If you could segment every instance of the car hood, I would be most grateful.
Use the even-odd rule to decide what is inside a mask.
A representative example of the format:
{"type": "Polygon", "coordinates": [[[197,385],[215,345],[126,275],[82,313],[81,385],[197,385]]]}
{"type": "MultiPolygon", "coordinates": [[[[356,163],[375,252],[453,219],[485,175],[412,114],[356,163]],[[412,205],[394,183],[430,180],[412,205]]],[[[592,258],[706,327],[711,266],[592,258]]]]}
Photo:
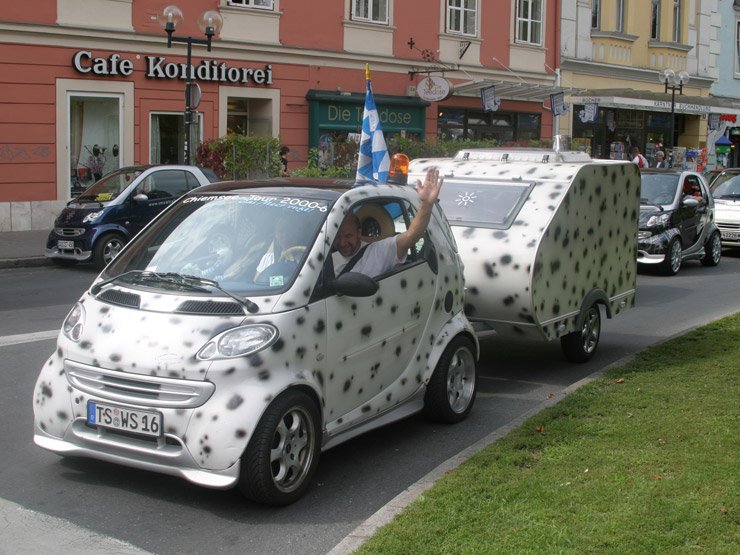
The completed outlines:
{"type": "Polygon", "coordinates": [[[714,205],[715,211],[715,220],[719,222],[740,223],[740,199],[715,199],[714,205]]]}
{"type": "Polygon", "coordinates": [[[88,215],[92,213],[107,209],[112,204],[109,202],[105,203],[97,202],[92,203],[86,203],[82,204],[72,203],[62,210],[62,211],[55,221],[55,227],[67,227],[75,225],[82,225],[84,218],[88,215]]]}

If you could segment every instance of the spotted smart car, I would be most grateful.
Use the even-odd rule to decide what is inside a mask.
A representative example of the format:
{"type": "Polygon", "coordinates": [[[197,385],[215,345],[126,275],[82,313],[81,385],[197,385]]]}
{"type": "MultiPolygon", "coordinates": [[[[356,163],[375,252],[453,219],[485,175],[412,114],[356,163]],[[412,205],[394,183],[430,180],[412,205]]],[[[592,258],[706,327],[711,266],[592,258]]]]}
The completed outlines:
{"type": "Polygon", "coordinates": [[[322,451],[371,429],[421,411],[437,421],[458,422],[467,416],[475,400],[478,344],[463,310],[463,269],[454,238],[441,210],[436,205],[426,233],[408,252],[405,262],[374,278],[350,271],[334,277],[333,242],[345,214],[357,214],[367,243],[406,231],[420,203],[414,187],[388,185],[351,187],[352,183],[290,179],[251,183],[237,182],[207,185],[180,198],[137,236],[105,269],[64,320],[56,348],[41,370],[33,394],[35,444],[62,455],[83,456],[177,476],[210,488],[238,488],[251,499],[280,506],[298,499],[309,486],[322,451]]]}

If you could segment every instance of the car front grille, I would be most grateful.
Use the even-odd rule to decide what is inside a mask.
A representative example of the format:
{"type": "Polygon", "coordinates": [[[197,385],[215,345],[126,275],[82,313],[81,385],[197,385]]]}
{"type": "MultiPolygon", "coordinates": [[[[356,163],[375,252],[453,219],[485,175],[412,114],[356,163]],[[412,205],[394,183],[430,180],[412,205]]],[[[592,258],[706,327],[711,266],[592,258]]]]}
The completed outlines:
{"type": "Polygon", "coordinates": [[[740,231],[740,223],[733,223],[717,222],[717,227],[722,230],[733,231],[740,231]]]}
{"type": "Polygon", "coordinates": [[[68,237],[78,237],[84,234],[86,230],[83,228],[54,228],[54,232],[59,236],[68,237]]]}
{"type": "Polygon", "coordinates": [[[68,381],[72,387],[102,399],[118,402],[160,408],[194,408],[202,405],[212,396],[216,385],[207,381],[186,380],[148,376],[104,369],[68,360],[65,360],[64,367],[68,381]]]}

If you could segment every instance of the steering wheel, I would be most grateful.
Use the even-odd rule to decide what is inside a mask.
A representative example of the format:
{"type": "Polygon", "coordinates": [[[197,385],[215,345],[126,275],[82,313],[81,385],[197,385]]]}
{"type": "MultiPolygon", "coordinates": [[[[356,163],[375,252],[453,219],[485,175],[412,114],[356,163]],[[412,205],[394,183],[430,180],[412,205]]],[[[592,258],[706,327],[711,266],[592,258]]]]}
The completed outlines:
{"type": "Polygon", "coordinates": [[[291,247],[282,252],[279,259],[281,261],[290,261],[296,263],[298,262],[305,252],[308,247],[300,245],[291,247]]]}

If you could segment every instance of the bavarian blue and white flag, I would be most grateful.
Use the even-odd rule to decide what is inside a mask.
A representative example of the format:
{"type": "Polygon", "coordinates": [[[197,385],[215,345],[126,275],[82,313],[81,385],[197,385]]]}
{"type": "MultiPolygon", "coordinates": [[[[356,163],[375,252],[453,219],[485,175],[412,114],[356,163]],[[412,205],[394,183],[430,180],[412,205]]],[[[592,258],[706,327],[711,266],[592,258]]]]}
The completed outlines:
{"type": "Polygon", "coordinates": [[[370,180],[382,183],[387,182],[390,165],[390,159],[381,126],[374,98],[370,80],[369,64],[366,64],[366,96],[362,124],[362,130],[359,148],[356,181],[366,181],[370,180]]]}

